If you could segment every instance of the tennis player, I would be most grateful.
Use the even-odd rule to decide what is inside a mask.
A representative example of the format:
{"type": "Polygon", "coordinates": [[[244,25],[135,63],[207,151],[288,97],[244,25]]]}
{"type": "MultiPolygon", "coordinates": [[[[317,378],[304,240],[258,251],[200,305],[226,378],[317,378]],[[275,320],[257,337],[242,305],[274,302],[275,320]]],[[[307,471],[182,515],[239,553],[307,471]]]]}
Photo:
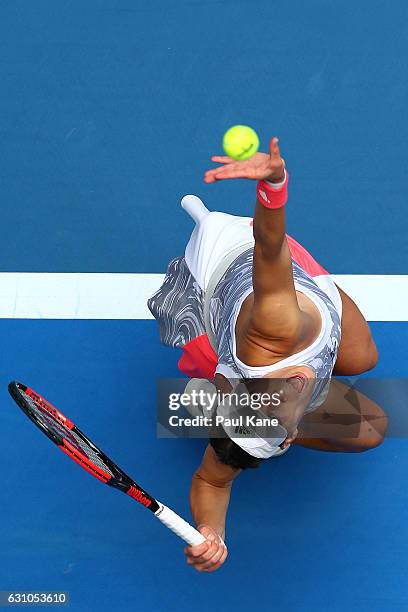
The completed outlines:
{"type": "MultiPolygon", "coordinates": [[[[205,173],[204,182],[209,183],[238,178],[255,180],[257,200],[253,219],[209,211],[197,196],[184,196],[182,206],[194,218],[195,226],[183,256],[170,261],[162,288],[147,302],[158,323],[163,344],[184,349],[178,366],[189,378],[210,380],[215,389],[228,393],[243,380],[255,390],[270,389],[274,383],[282,403],[274,411],[280,424],[273,438],[260,435],[237,435],[237,429],[224,427],[224,436],[211,438],[201,464],[193,476],[190,495],[192,513],[199,530],[208,539],[202,545],[186,548],[187,562],[199,571],[210,572],[219,568],[226,559],[225,524],[232,483],[241,470],[256,467],[266,459],[283,454],[293,442],[319,451],[360,452],[379,446],[385,436],[387,421],[382,409],[360,393],[347,394],[347,386],[335,380],[330,384],[332,374],[347,376],[360,374],[374,367],[379,357],[367,323],[353,300],[334,283],[328,272],[297,242],[285,233],[285,216],[289,178],[276,136],[270,142],[269,153],[257,153],[247,161],[236,161],[224,156],[213,156],[212,161],[222,165],[205,173]]],[[[313,208],[298,203],[298,215],[313,215],[313,208]]]]}

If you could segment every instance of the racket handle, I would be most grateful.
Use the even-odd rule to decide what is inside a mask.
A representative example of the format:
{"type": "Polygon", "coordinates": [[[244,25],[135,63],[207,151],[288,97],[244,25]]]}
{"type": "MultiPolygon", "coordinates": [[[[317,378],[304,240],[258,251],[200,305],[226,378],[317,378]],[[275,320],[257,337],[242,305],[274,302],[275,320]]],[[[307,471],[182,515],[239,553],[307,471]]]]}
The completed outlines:
{"type": "Polygon", "coordinates": [[[198,545],[205,541],[205,537],[177,514],[165,505],[161,504],[161,508],[154,514],[160,521],[188,544],[191,545],[198,545]]]}

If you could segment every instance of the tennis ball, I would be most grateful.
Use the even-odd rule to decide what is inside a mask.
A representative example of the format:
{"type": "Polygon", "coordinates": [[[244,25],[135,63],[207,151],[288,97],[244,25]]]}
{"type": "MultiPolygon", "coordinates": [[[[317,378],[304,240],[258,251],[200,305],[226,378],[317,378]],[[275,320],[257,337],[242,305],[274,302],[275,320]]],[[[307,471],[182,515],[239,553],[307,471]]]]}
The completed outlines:
{"type": "Polygon", "coordinates": [[[230,157],[236,160],[246,160],[252,157],[257,151],[259,147],[259,139],[256,133],[251,127],[242,125],[235,125],[227,130],[223,138],[223,147],[226,154],[230,157]]]}

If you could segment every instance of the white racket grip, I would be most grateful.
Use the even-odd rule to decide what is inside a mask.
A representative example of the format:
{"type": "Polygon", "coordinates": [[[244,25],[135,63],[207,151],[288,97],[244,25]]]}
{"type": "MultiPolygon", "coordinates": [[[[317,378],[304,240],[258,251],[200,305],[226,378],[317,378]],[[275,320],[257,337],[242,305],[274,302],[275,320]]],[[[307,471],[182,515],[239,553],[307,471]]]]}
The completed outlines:
{"type": "Polygon", "coordinates": [[[198,545],[205,541],[206,538],[177,514],[162,503],[160,508],[154,515],[168,528],[190,545],[198,545]]]}

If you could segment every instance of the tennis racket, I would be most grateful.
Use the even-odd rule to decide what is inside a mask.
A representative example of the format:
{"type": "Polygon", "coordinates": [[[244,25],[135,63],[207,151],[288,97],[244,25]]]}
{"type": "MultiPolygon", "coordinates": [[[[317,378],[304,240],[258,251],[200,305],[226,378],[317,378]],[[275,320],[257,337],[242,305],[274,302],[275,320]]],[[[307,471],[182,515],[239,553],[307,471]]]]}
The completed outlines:
{"type": "Polygon", "coordinates": [[[137,484],[105,454],[67,418],[46,400],[33,390],[18,382],[11,382],[8,387],[10,394],[17,404],[34,424],[44,433],[67,455],[98,480],[127,494],[153,513],[162,523],[190,545],[196,545],[205,541],[204,537],[194,528],[172,510],[154,498],[137,484]]]}

